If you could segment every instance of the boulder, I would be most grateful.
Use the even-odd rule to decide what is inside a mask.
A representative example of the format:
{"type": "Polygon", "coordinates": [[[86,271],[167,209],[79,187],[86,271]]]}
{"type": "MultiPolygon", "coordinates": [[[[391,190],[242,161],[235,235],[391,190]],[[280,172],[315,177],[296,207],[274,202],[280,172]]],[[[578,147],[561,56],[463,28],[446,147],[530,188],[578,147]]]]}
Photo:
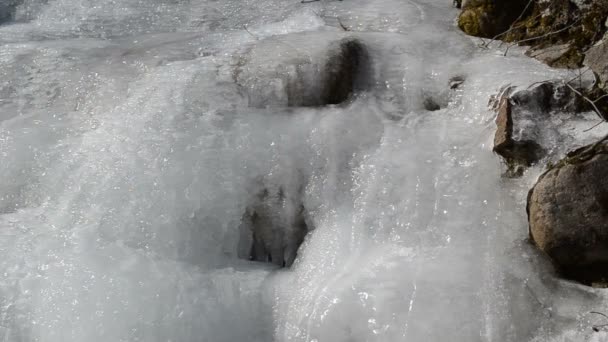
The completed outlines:
{"type": "MultiPolygon", "coordinates": [[[[586,51],[601,39],[606,29],[606,23],[608,16],[608,1],[574,0],[551,0],[537,1],[517,0],[513,1],[505,0],[470,0],[462,2],[462,11],[458,19],[458,25],[467,34],[480,37],[500,39],[509,42],[532,46],[528,54],[544,62],[553,67],[564,68],[578,68],[582,66],[586,51]]],[[[600,57],[601,51],[595,56],[600,57]]]]}
{"type": "Polygon", "coordinates": [[[585,57],[584,64],[591,68],[598,76],[600,80],[602,88],[608,89],[608,34],[600,42],[592,47],[586,52],[585,57]]]}
{"type": "Polygon", "coordinates": [[[336,39],[337,35],[329,33],[319,34],[306,33],[268,38],[260,42],[244,55],[235,72],[235,80],[248,94],[250,106],[259,108],[274,107],[310,107],[339,104],[345,101],[356,91],[365,87],[369,65],[367,51],[363,44],[355,38],[336,39]]]}
{"type": "Polygon", "coordinates": [[[552,45],[545,47],[533,47],[526,51],[526,55],[536,59],[552,67],[561,68],[575,67],[581,63],[583,56],[578,52],[576,48],[567,43],[565,44],[552,45]]]}
{"type": "Polygon", "coordinates": [[[608,136],[598,142],[575,150],[554,166],[550,167],[539,179],[528,195],[527,209],[529,222],[530,236],[534,243],[549,256],[561,273],[567,278],[579,281],[585,284],[605,283],[608,279],[608,148],[608,136]]]}
{"type": "MultiPolygon", "coordinates": [[[[497,129],[495,134],[493,151],[503,157],[507,164],[509,176],[520,176],[523,172],[524,168],[539,160],[543,154],[543,150],[541,146],[533,140],[527,138],[522,134],[518,137],[514,134],[513,125],[513,106],[509,98],[503,97],[500,101],[498,109],[498,114],[496,119],[497,129]]],[[[525,131],[519,133],[527,133],[525,131]]]]}
{"type": "Polygon", "coordinates": [[[512,87],[505,89],[500,96],[496,96],[496,102],[494,106],[497,111],[496,123],[497,129],[495,134],[493,151],[502,157],[507,165],[507,176],[514,177],[521,176],[525,168],[537,162],[546,155],[546,148],[541,145],[551,132],[542,128],[548,128],[552,125],[551,118],[557,113],[575,113],[586,109],[584,102],[572,89],[562,83],[556,83],[546,82],[531,88],[515,91],[512,87]]]}
{"type": "Polygon", "coordinates": [[[608,15],[608,1],[595,1],[549,0],[547,1],[535,1],[529,13],[514,24],[512,29],[500,39],[511,42],[520,42],[525,45],[532,45],[532,50],[528,53],[553,67],[566,68],[578,68],[583,65],[584,53],[596,42],[601,39],[605,28],[605,22],[608,15]]]}
{"type": "Polygon", "coordinates": [[[523,12],[528,2],[527,0],[469,0],[462,3],[462,11],[458,20],[458,26],[467,34],[480,37],[491,38],[508,30],[510,26],[523,12]]]}

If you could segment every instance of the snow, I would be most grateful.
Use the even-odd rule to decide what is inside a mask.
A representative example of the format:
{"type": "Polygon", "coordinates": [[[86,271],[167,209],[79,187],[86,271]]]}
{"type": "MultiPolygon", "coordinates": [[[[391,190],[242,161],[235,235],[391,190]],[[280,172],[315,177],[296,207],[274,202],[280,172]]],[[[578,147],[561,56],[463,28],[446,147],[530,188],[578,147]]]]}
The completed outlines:
{"type": "MultiPolygon", "coordinates": [[[[506,84],[524,87],[539,80],[573,77],[569,72],[549,69],[512,48],[506,58],[498,48],[478,49],[478,40],[462,35],[454,25],[456,11],[447,0],[346,0],[301,4],[297,1],[115,0],[25,0],[17,10],[17,21],[0,27],[0,341],[263,341],[603,341],[607,334],[590,329],[601,318],[588,312],[606,309],[606,290],[589,288],[556,278],[548,261],[529,244],[525,211],[526,192],[542,171],[541,164],[529,170],[520,181],[500,178],[504,168],[492,150],[495,114],[487,108],[488,99],[506,84]],[[285,61],[298,46],[309,52],[346,37],[356,37],[369,49],[372,76],[370,86],[345,105],[307,108],[251,108],[249,95],[235,83],[234,72],[245,63],[252,75],[266,63],[285,61]],[[301,196],[315,230],[307,236],[291,269],[283,269],[238,258],[239,228],[242,217],[261,185],[303,190],[301,196]],[[430,95],[442,106],[438,111],[426,111],[423,100],[430,95]],[[450,91],[448,81],[458,75],[466,80],[460,88],[450,91]],[[336,18],[352,31],[341,31],[336,18]]],[[[595,123],[592,113],[556,133],[572,140],[595,123]]]]}

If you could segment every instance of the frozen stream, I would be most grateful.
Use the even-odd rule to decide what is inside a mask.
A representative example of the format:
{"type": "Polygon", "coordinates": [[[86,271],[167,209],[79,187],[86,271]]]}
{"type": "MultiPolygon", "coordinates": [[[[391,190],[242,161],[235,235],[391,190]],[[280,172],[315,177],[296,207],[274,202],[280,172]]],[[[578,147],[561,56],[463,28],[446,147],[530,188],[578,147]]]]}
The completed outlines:
{"type": "Polygon", "coordinates": [[[0,342],[188,341],[223,342],[457,341],[570,342],[608,340],[604,332],[594,333],[590,324],[602,322],[588,311],[608,311],[607,292],[556,279],[551,268],[527,241],[525,195],[542,169],[536,166],[518,181],[501,178],[504,168],[491,150],[495,124],[487,100],[505,84],[525,86],[535,81],[569,76],[523,56],[515,47],[507,58],[498,50],[482,50],[453,25],[457,13],[448,0],[343,0],[301,4],[294,0],[23,0],[14,6],[0,5],[5,22],[0,26],[0,342]],[[234,81],[244,67],[251,73],[290,54],[303,55],[346,37],[356,37],[369,51],[367,87],[344,105],[317,107],[250,106],[272,94],[280,100],[283,88],[261,87],[269,92],[253,95],[234,81]],[[238,258],[239,230],[243,214],[261,188],[280,188],[306,207],[308,224],[315,227],[301,247],[293,267],[286,269],[238,258]],[[466,81],[456,90],[447,85],[455,75],[466,81]],[[426,99],[431,98],[441,108],[427,111],[426,99]]]}

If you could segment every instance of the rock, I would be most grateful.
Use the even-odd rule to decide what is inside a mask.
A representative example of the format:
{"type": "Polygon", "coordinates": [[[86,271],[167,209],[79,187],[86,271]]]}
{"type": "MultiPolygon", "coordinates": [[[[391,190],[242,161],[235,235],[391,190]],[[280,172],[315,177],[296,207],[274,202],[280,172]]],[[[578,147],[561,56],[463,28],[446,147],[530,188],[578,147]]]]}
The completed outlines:
{"type": "Polygon", "coordinates": [[[554,67],[577,68],[581,67],[583,63],[585,52],[602,37],[605,28],[604,24],[608,16],[608,1],[582,1],[553,0],[549,1],[536,2],[532,13],[518,25],[518,29],[509,34],[512,40],[528,39],[535,37],[543,38],[529,40],[528,44],[544,49],[556,46],[568,45],[569,49],[558,57],[549,59],[549,65],[554,67]]]}
{"type": "Polygon", "coordinates": [[[493,151],[503,157],[507,164],[508,168],[507,176],[521,176],[525,168],[531,165],[542,157],[544,153],[543,148],[533,140],[529,139],[521,133],[526,133],[526,131],[521,132],[520,135],[514,134],[513,111],[513,106],[509,98],[503,97],[500,101],[498,108],[498,114],[496,119],[497,129],[495,134],[493,151]]]}
{"type": "Polygon", "coordinates": [[[454,76],[450,78],[448,82],[449,88],[453,90],[459,88],[465,81],[464,77],[462,76],[454,76]]]}
{"type": "MultiPolygon", "coordinates": [[[[525,108],[525,109],[542,113],[549,113],[554,111],[558,111],[571,113],[575,113],[591,109],[587,107],[585,100],[579,96],[569,87],[565,84],[561,82],[544,82],[532,88],[518,91],[511,96],[512,101],[519,107],[525,108]]],[[[584,88],[577,91],[584,93],[589,90],[584,88]]]]}
{"type": "Polygon", "coordinates": [[[243,216],[240,229],[239,254],[240,258],[256,261],[267,262],[283,267],[288,267],[292,265],[296,257],[298,249],[304,240],[307,233],[311,230],[306,221],[306,211],[299,196],[292,197],[280,186],[278,189],[265,188],[248,208],[243,216]]]}
{"type": "Polygon", "coordinates": [[[470,35],[482,37],[491,38],[506,31],[515,20],[519,17],[526,7],[528,1],[522,0],[469,0],[462,4],[462,11],[459,17],[458,22],[459,27],[466,33],[470,35]]]}
{"type": "Polygon", "coordinates": [[[591,68],[598,76],[601,82],[602,88],[607,89],[608,81],[608,34],[600,42],[592,47],[586,52],[585,57],[584,64],[591,68]]]}
{"type": "Polygon", "coordinates": [[[573,151],[565,158],[542,175],[529,193],[527,207],[529,221],[530,235],[535,244],[549,256],[563,275],[567,278],[579,281],[586,284],[605,283],[608,279],[608,145],[608,136],[598,142],[573,151]]]}
{"type": "Polygon", "coordinates": [[[331,33],[315,34],[309,33],[275,37],[262,41],[246,54],[240,62],[235,72],[235,80],[248,94],[250,106],[259,108],[272,107],[301,107],[330,105],[345,102],[356,90],[363,89],[368,78],[369,63],[366,49],[361,42],[353,38],[336,39],[331,33]]]}
{"type": "Polygon", "coordinates": [[[582,61],[583,56],[575,51],[577,50],[568,43],[566,44],[554,45],[542,48],[543,47],[533,47],[526,51],[526,55],[534,58],[552,67],[561,68],[565,68],[577,65],[579,65],[582,61]]]}
{"type": "Polygon", "coordinates": [[[585,105],[584,100],[563,83],[554,83],[546,82],[529,89],[514,91],[512,87],[504,90],[502,94],[496,98],[496,102],[493,107],[498,111],[496,119],[497,129],[495,134],[493,151],[501,156],[507,164],[507,176],[512,177],[520,176],[526,168],[537,162],[546,155],[546,150],[541,144],[550,132],[544,132],[540,127],[549,127],[552,115],[557,112],[576,113],[588,109],[585,105]]]}
{"type": "Polygon", "coordinates": [[[605,24],[608,18],[608,1],[570,0],[519,1],[497,0],[471,0],[463,3],[463,10],[458,20],[459,27],[467,34],[481,37],[501,39],[505,41],[532,46],[528,53],[553,67],[566,68],[581,68],[584,58],[584,52],[601,38],[606,29],[605,24]]]}

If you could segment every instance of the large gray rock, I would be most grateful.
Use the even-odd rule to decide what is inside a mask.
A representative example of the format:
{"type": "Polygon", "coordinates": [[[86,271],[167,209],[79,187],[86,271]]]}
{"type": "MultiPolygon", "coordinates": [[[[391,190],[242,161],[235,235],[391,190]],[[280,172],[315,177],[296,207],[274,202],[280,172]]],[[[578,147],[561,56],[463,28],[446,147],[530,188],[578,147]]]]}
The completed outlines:
{"type": "Polygon", "coordinates": [[[494,139],[494,151],[504,159],[508,167],[507,176],[520,176],[525,168],[537,162],[546,155],[548,146],[542,146],[547,141],[555,140],[556,132],[552,127],[562,123],[553,121],[554,118],[565,113],[576,113],[583,109],[583,100],[564,84],[547,82],[528,89],[514,90],[514,88],[508,88],[500,95],[496,99],[497,116],[496,121],[497,128],[494,139]]]}
{"type": "Polygon", "coordinates": [[[584,63],[589,67],[597,74],[600,79],[603,88],[607,90],[608,72],[608,34],[600,42],[589,49],[585,54],[585,58],[584,63]]]}
{"type": "Polygon", "coordinates": [[[569,53],[570,53],[572,48],[568,42],[567,44],[563,44],[553,45],[545,47],[533,47],[526,51],[526,55],[530,57],[534,58],[550,66],[558,66],[559,62],[569,53]]]}
{"type": "Polygon", "coordinates": [[[508,30],[511,24],[520,16],[527,5],[528,1],[524,0],[468,0],[462,2],[462,12],[458,19],[458,26],[467,34],[482,37],[491,38],[508,30]]]}
{"type": "Polygon", "coordinates": [[[549,256],[565,277],[589,284],[606,282],[608,278],[608,143],[604,137],[603,141],[573,151],[564,159],[544,173],[529,193],[527,208],[529,220],[530,235],[535,244],[549,256]]]}
{"type": "Polygon", "coordinates": [[[514,115],[513,106],[509,98],[503,97],[500,101],[498,108],[498,114],[496,119],[497,129],[495,134],[493,151],[503,157],[507,164],[508,168],[508,175],[513,176],[518,176],[522,174],[524,168],[539,160],[543,155],[543,148],[535,141],[526,137],[528,130],[522,130],[514,131],[514,115]]]}

